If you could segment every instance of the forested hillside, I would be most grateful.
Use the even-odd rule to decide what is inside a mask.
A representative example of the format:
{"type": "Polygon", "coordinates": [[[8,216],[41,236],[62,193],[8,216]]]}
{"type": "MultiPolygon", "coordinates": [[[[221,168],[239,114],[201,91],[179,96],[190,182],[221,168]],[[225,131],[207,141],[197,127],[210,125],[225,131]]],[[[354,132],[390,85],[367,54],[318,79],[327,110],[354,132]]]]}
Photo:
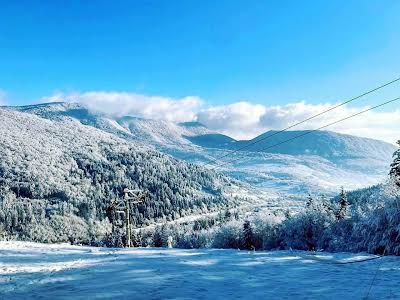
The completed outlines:
{"type": "Polygon", "coordinates": [[[58,121],[47,120],[31,114],[0,108],[0,235],[40,241],[61,241],[86,242],[105,234],[110,226],[105,216],[107,208],[111,200],[120,197],[124,187],[143,189],[147,194],[147,202],[134,208],[134,226],[139,226],[160,220],[172,220],[195,213],[204,213],[236,205],[237,201],[224,196],[231,186],[237,183],[221,175],[175,159],[145,147],[122,139],[89,126],[83,125],[76,120],[69,118],[58,121]]]}
{"type": "Polygon", "coordinates": [[[159,227],[152,232],[143,232],[140,236],[152,237],[152,239],[139,239],[139,245],[154,245],[155,237],[161,237],[160,245],[166,245],[168,241],[164,237],[170,235],[174,236],[175,246],[186,248],[205,247],[255,249],[260,250],[283,249],[300,249],[298,250],[340,252],[344,251],[355,252],[368,252],[383,255],[400,255],[400,147],[393,155],[393,161],[388,171],[389,175],[383,184],[347,193],[343,188],[337,196],[329,199],[322,195],[309,194],[304,201],[304,206],[296,213],[288,211],[283,215],[281,214],[261,212],[253,215],[247,215],[245,219],[227,218],[217,228],[208,226],[193,226],[184,230],[179,230],[175,228],[159,227]]]}
{"type": "Polygon", "coordinates": [[[214,161],[220,161],[223,165],[219,170],[230,176],[246,182],[256,188],[266,190],[271,193],[288,195],[299,198],[303,197],[309,192],[322,192],[333,196],[342,184],[348,189],[362,188],[382,182],[386,176],[392,153],[395,149],[394,145],[380,141],[326,131],[319,131],[309,134],[305,131],[290,131],[277,134],[273,131],[267,132],[249,141],[239,141],[210,130],[199,122],[177,123],[160,120],[152,120],[129,116],[115,116],[93,111],[78,103],[64,103],[60,102],[23,106],[9,107],[9,109],[25,112],[58,122],[71,119],[114,135],[131,142],[137,142],[182,160],[210,167],[215,165],[214,161]],[[264,149],[306,133],[301,139],[295,139],[263,151],[264,149]],[[231,150],[243,149],[232,154],[231,150]],[[247,147],[250,142],[253,146],[247,147]]]}
{"type": "Polygon", "coordinates": [[[178,148],[183,146],[191,148],[190,141],[185,137],[209,134],[213,132],[198,122],[176,123],[160,120],[145,119],[131,116],[116,116],[108,115],[90,110],[82,104],[76,103],[64,103],[48,103],[16,107],[8,107],[11,109],[34,114],[47,119],[60,121],[71,117],[85,125],[89,125],[102,130],[116,135],[126,139],[141,142],[149,146],[154,145],[168,147],[178,148]]]}
{"type": "MultiPolygon", "coordinates": [[[[244,190],[245,186],[222,175],[157,152],[140,144],[82,123],[82,114],[79,121],[68,116],[45,119],[36,115],[2,108],[0,112],[0,234],[4,237],[49,242],[69,241],[73,243],[82,243],[104,245],[122,245],[123,233],[116,237],[110,235],[110,224],[106,216],[106,210],[112,200],[120,196],[124,187],[139,188],[147,193],[147,201],[132,209],[133,227],[147,227],[133,232],[133,243],[138,246],[166,246],[171,238],[172,246],[187,248],[206,247],[260,249],[290,249],[342,251],[365,251],[382,254],[400,254],[399,213],[399,150],[394,154],[392,166],[385,171],[390,174],[390,181],[378,186],[352,192],[347,195],[345,191],[331,200],[323,196],[323,192],[313,194],[304,200],[304,208],[295,214],[291,211],[274,213],[262,211],[251,214],[227,210],[244,202],[237,195],[238,188],[244,190]],[[204,215],[202,219],[183,218],[184,222],[179,226],[170,221],[195,214],[204,215]],[[145,226],[161,222],[163,226],[145,226]]],[[[91,126],[92,115],[88,115],[86,121],[91,126]]],[[[44,107],[43,113],[49,113],[48,107],[44,107]]]]}

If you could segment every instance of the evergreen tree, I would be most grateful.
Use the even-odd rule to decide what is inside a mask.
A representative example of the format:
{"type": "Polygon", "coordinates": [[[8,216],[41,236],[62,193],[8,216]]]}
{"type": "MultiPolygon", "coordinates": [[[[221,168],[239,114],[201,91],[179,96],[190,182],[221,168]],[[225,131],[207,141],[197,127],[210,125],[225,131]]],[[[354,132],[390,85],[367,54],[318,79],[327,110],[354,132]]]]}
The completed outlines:
{"type": "Polygon", "coordinates": [[[132,232],[131,238],[131,242],[133,247],[138,247],[142,246],[140,245],[140,241],[138,236],[139,235],[134,232],[132,232]]]}
{"type": "Polygon", "coordinates": [[[162,228],[159,226],[157,226],[155,230],[153,235],[153,239],[154,247],[163,247],[163,241],[162,228]]]}
{"type": "Polygon", "coordinates": [[[136,235],[136,239],[138,244],[138,247],[143,247],[143,235],[141,230],[139,231],[138,231],[136,235]]]}
{"type": "Polygon", "coordinates": [[[168,245],[168,238],[170,234],[170,231],[167,225],[168,224],[163,224],[161,227],[161,237],[162,247],[167,247],[168,245]]]}
{"type": "Polygon", "coordinates": [[[306,208],[311,208],[313,205],[314,201],[310,193],[309,192],[307,197],[306,204],[306,208]]]}
{"type": "Polygon", "coordinates": [[[227,221],[231,219],[231,213],[228,209],[227,211],[226,209],[224,219],[227,221]]]}
{"type": "Polygon", "coordinates": [[[336,216],[337,220],[341,220],[345,218],[347,214],[347,210],[348,204],[347,196],[345,192],[343,186],[341,189],[339,203],[339,208],[336,214],[336,216]]]}
{"type": "MultiPolygon", "coordinates": [[[[400,148],[394,152],[393,157],[394,159],[391,165],[391,168],[389,174],[392,179],[397,186],[400,187],[400,148]]],[[[400,140],[397,142],[400,147],[400,140]]]]}
{"type": "Polygon", "coordinates": [[[322,209],[326,212],[324,213],[331,214],[333,213],[333,210],[331,204],[327,199],[325,195],[322,195],[321,197],[322,209]]]}
{"type": "Polygon", "coordinates": [[[244,246],[245,249],[252,250],[254,249],[254,237],[252,228],[250,222],[247,220],[246,220],[243,225],[244,246]]]}
{"type": "Polygon", "coordinates": [[[112,247],[123,248],[125,244],[124,234],[123,230],[122,230],[118,228],[113,232],[106,236],[106,246],[108,247],[112,247]]]}

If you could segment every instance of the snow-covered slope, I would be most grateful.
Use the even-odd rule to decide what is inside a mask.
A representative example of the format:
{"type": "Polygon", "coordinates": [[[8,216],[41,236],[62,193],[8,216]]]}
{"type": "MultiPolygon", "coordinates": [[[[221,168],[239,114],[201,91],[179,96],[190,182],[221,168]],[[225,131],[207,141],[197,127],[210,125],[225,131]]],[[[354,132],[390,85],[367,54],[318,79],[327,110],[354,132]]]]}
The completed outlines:
{"type": "Polygon", "coordinates": [[[193,299],[385,299],[400,299],[400,291],[398,283],[400,258],[391,257],[362,261],[373,257],[367,254],[319,253],[316,259],[309,259],[310,255],[303,252],[275,251],[269,252],[254,252],[231,250],[199,249],[191,250],[150,248],[118,249],[28,243],[24,242],[0,242],[0,294],[3,299],[193,299]]]}
{"type": "Polygon", "coordinates": [[[153,143],[162,146],[178,147],[179,146],[190,146],[190,141],[185,137],[188,137],[209,134],[213,131],[208,130],[205,126],[199,123],[182,123],[178,124],[160,120],[153,120],[131,117],[124,117],[116,119],[116,121],[120,126],[129,131],[133,138],[137,139],[146,143],[153,143]]]}
{"type": "Polygon", "coordinates": [[[124,187],[137,188],[147,192],[146,203],[137,207],[135,223],[140,226],[161,220],[172,220],[194,214],[203,214],[239,204],[239,200],[227,196],[233,187],[247,190],[244,186],[225,176],[171,157],[151,149],[141,144],[126,140],[93,127],[84,125],[74,118],[63,118],[57,121],[18,111],[0,108],[0,235],[3,230],[9,235],[22,236],[27,235],[41,241],[65,241],[75,234],[78,240],[90,238],[89,227],[95,222],[104,220],[107,208],[113,199],[119,197],[124,187]]]}
{"type": "Polygon", "coordinates": [[[241,141],[234,147],[242,147],[251,143],[255,143],[245,150],[252,151],[296,155],[312,155],[319,156],[332,161],[340,159],[369,158],[379,159],[390,157],[395,149],[395,146],[379,140],[364,138],[327,131],[288,131],[277,134],[277,131],[269,131],[249,141],[241,141]],[[295,137],[302,136],[299,138],[295,137]]]}
{"type": "Polygon", "coordinates": [[[238,141],[208,129],[202,124],[195,122],[177,124],[165,121],[143,119],[134,117],[114,117],[94,113],[79,104],[67,103],[53,103],[13,108],[54,120],[73,118],[84,124],[89,125],[131,141],[138,141],[177,158],[214,168],[217,164],[223,164],[216,169],[259,187],[272,191],[300,195],[309,192],[333,194],[342,186],[348,189],[360,188],[379,183],[385,179],[395,146],[381,141],[324,131],[311,132],[298,139],[269,148],[270,147],[307,132],[305,131],[290,131],[277,134],[272,131],[266,133],[249,141],[238,141]],[[240,151],[232,153],[232,150],[238,149],[263,138],[264,140],[240,151]]]}
{"type": "Polygon", "coordinates": [[[210,134],[213,132],[200,123],[194,122],[180,123],[178,124],[166,121],[146,119],[128,116],[117,117],[109,116],[90,111],[83,105],[75,103],[48,103],[42,104],[9,108],[37,115],[44,118],[59,121],[67,118],[71,118],[77,120],[83,124],[92,126],[97,128],[123,137],[130,140],[139,141],[146,144],[147,146],[172,147],[190,146],[191,144],[186,137],[210,134]]]}
{"type": "Polygon", "coordinates": [[[221,166],[228,171],[235,170],[239,178],[245,178],[256,183],[260,186],[278,187],[292,193],[303,193],[308,191],[319,193],[332,193],[342,185],[347,189],[361,188],[382,182],[387,176],[392,155],[396,148],[395,146],[382,141],[324,131],[309,132],[305,131],[290,131],[277,134],[273,132],[268,132],[250,141],[239,141],[230,145],[229,149],[219,150],[224,155],[227,162],[221,166]],[[231,153],[230,150],[241,149],[247,145],[252,145],[240,151],[231,153]],[[301,135],[305,135],[297,139],[292,139],[301,135]]]}

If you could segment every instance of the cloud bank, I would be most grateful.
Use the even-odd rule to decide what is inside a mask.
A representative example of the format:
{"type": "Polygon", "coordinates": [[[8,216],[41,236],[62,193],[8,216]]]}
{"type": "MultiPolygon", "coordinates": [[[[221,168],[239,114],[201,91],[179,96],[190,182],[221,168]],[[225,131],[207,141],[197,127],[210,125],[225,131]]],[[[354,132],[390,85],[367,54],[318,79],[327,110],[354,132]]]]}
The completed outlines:
{"type": "MultiPolygon", "coordinates": [[[[118,116],[130,115],[153,119],[161,119],[174,122],[199,121],[211,129],[238,139],[250,139],[266,131],[282,129],[330,108],[338,103],[309,104],[305,102],[299,102],[278,106],[269,106],[243,101],[225,105],[214,106],[210,105],[200,98],[195,96],[190,96],[178,99],[158,96],[150,96],[130,93],[112,92],[87,92],[85,93],[75,93],[66,95],[61,93],[42,98],[40,102],[50,102],[61,101],[82,103],[92,110],[118,116]]],[[[327,128],[325,129],[343,133],[384,140],[394,144],[400,137],[400,109],[393,111],[371,111],[327,128]]],[[[363,110],[368,107],[353,107],[343,106],[292,129],[315,129],[363,110]]]]}
{"type": "Polygon", "coordinates": [[[131,93],[115,92],[88,92],[84,93],[75,93],[66,95],[58,93],[49,97],[42,98],[40,102],[77,102],[85,105],[92,110],[118,116],[129,115],[152,119],[162,119],[174,122],[183,122],[196,120],[196,113],[202,105],[202,101],[199,97],[190,96],[179,99],[175,99],[157,96],[149,96],[131,93]]]}

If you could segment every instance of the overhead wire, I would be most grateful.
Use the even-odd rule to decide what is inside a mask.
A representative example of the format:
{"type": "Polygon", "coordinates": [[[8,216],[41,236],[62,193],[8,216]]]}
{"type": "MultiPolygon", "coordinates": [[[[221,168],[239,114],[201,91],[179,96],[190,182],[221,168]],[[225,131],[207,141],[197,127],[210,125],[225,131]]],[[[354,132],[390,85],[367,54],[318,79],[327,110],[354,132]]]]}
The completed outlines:
{"type": "MultiPolygon", "coordinates": [[[[346,117],[330,123],[317,128],[312,130],[305,131],[304,133],[297,135],[294,137],[287,139],[283,141],[264,148],[258,150],[258,152],[267,150],[283,144],[302,137],[308,135],[317,131],[333,125],[344,121],[357,116],[373,110],[393,102],[400,100],[400,97],[396,97],[398,98],[395,98],[377,105],[366,109],[346,117]]],[[[212,167],[211,169],[219,168],[220,167],[236,161],[240,159],[241,158],[236,158],[236,159],[225,161],[212,167]]]]}
{"type": "Polygon", "coordinates": [[[350,99],[333,106],[328,109],[314,115],[280,130],[275,132],[271,134],[258,139],[253,140],[242,146],[236,149],[231,150],[227,153],[222,155],[215,158],[208,158],[213,162],[204,163],[203,168],[221,159],[231,155],[235,153],[245,149],[253,145],[277,135],[297,126],[309,121],[322,115],[354,101],[374,92],[384,88],[390,85],[400,81],[400,77],[397,78],[379,86],[365,92],[361,94],[350,99]]]}

